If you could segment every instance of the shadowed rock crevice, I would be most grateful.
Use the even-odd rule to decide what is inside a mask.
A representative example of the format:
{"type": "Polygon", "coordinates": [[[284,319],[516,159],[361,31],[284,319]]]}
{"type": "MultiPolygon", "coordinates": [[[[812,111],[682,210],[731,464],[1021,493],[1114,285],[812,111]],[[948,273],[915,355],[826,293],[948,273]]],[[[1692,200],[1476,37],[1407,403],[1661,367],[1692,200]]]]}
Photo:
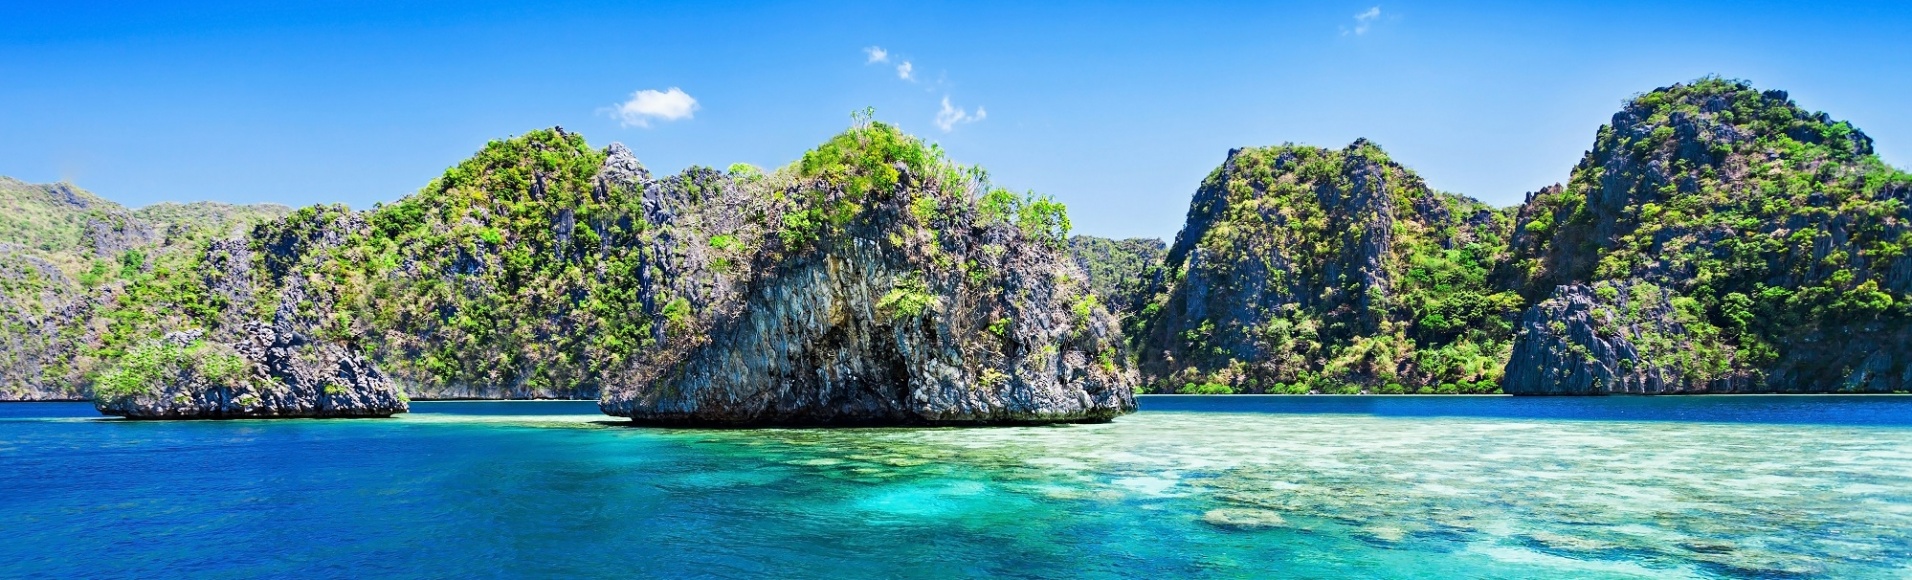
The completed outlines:
{"type": "Polygon", "coordinates": [[[661,303],[659,348],[637,354],[628,370],[608,386],[600,404],[605,412],[645,423],[683,425],[945,425],[1101,421],[1134,410],[1132,374],[1123,355],[1115,320],[1091,293],[1083,273],[1064,250],[1067,218],[1047,199],[1025,198],[988,186],[919,142],[880,123],[856,128],[809,154],[798,165],[757,180],[734,178],[702,182],[697,195],[682,195],[684,179],[648,184],[674,217],[650,235],[692,241],[687,259],[657,262],[658,278],[713,281],[691,293],[653,286],[638,290],[646,303],[661,303]]]}

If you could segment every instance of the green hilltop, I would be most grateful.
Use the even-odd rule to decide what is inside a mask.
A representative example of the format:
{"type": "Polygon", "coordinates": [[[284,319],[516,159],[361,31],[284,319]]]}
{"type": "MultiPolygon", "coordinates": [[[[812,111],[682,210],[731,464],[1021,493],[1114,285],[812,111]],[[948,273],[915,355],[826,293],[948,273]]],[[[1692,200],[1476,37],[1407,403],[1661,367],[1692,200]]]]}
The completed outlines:
{"type": "MultiPolygon", "coordinates": [[[[0,345],[0,395],[13,398],[83,398],[99,377],[183,330],[229,342],[262,320],[305,347],[358,353],[412,396],[438,398],[589,398],[654,367],[662,354],[702,348],[750,293],[767,291],[813,255],[855,251],[843,241],[858,237],[912,261],[914,272],[868,298],[881,311],[921,314],[1008,276],[987,265],[1027,254],[1035,273],[1050,253],[1067,251],[1074,264],[1048,274],[1055,284],[1018,290],[1051,293],[1084,321],[1105,310],[1117,312],[1122,352],[1082,346],[1115,373],[1133,365],[1148,391],[1196,393],[1512,393],[1902,391],[1912,382],[1912,228],[1912,175],[1882,163],[1863,131],[1745,82],[1710,77],[1645,92],[1624,104],[1566,180],[1506,209],[1435,189],[1370,141],[1333,149],[1292,144],[1237,149],[1197,187],[1184,229],[1172,243],[1073,236],[1065,208],[1050,199],[996,188],[981,169],[950,163],[938,147],[866,118],[780,169],[695,167],[656,178],[622,145],[593,149],[580,135],[552,128],[492,142],[412,195],[372,208],[161,204],[132,211],[67,184],[33,185],[0,178],[0,311],[9,335],[0,345]],[[896,194],[943,183],[955,194],[896,194]]],[[[988,313],[978,324],[995,328],[1014,317],[988,313]]]]}

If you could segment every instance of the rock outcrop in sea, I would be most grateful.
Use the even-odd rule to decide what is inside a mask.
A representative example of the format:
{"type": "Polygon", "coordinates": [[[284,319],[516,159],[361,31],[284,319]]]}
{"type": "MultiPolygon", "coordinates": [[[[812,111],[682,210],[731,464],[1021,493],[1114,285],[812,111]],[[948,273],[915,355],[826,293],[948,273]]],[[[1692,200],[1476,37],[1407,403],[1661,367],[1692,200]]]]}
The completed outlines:
{"type": "Polygon", "coordinates": [[[1606,125],[1567,183],[1544,188],[1512,210],[1497,210],[1429,188],[1366,141],[1338,151],[1295,146],[1238,150],[1196,191],[1186,224],[1166,256],[1150,300],[1127,326],[1145,383],[1156,392],[1504,392],[1518,394],[1789,392],[1900,392],[1912,389],[1912,175],[1881,163],[1868,137],[1847,123],[1801,109],[1781,91],[1757,91],[1744,82],[1708,78],[1636,96],[1606,125]]]}
{"type": "Polygon", "coordinates": [[[120,305],[118,335],[129,342],[143,330],[167,329],[163,335],[127,345],[124,351],[110,354],[93,387],[96,407],[104,414],[139,419],[207,419],[329,417],[385,417],[408,410],[408,398],[365,354],[358,341],[327,328],[327,322],[348,315],[339,294],[315,287],[312,276],[294,275],[289,266],[347,248],[351,234],[365,227],[361,217],[337,207],[329,219],[289,220],[260,224],[248,238],[212,239],[187,272],[170,272],[168,278],[145,280],[130,287],[130,295],[155,294],[149,308],[133,309],[120,305]],[[316,225],[287,237],[288,224],[316,225]]]}
{"type": "Polygon", "coordinates": [[[87,400],[92,394],[92,378],[102,369],[101,347],[112,337],[109,312],[128,298],[127,288],[190,260],[208,239],[230,235],[255,223],[285,214],[290,209],[275,205],[234,205],[206,202],[183,204],[160,203],[133,211],[67,183],[29,184],[0,176],[0,401],[41,400],[87,400]]]}
{"type": "Polygon", "coordinates": [[[1519,297],[1488,286],[1488,275],[1503,258],[1509,217],[1470,198],[1437,192],[1364,139],[1338,150],[1293,145],[1233,150],[1194,194],[1186,224],[1167,253],[1161,285],[1138,315],[1144,320],[1134,338],[1144,380],[1156,392],[1446,392],[1492,390],[1501,369],[1497,352],[1505,346],[1519,297]]]}
{"type": "Polygon", "coordinates": [[[171,203],[130,211],[71,186],[0,183],[0,400],[96,397],[103,377],[148,377],[138,390],[121,381],[100,397],[102,408],[164,416],[381,414],[406,393],[419,398],[599,398],[606,412],[648,422],[690,424],[943,424],[1105,420],[1133,408],[1133,389],[1193,393],[1512,393],[1517,394],[1912,391],[1912,175],[1884,164],[1860,130],[1743,82],[1708,78],[1637,95],[1605,126],[1566,183],[1543,188],[1507,210],[1436,190],[1365,139],[1338,150],[1294,145],[1237,149],[1199,186],[1175,243],[1071,237],[1065,212],[1049,199],[1008,193],[888,125],[864,123],[781,169],[695,167],[656,178],[621,144],[599,149],[556,127],[492,142],[412,195],[366,210],[171,203]],[[166,355],[166,365],[139,367],[141,353],[166,355]],[[247,393],[264,402],[233,407],[247,393]]]}
{"type": "Polygon", "coordinates": [[[313,341],[299,333],[261,323],[252,323],[234,343],[207,340],[200,330],[173,333],[135,348],[98,381],[95,404],[100,413],[136,419],[220,419],[318,417],[385,417],[408,410],[407,399],[360,353],[339,345],[313,341]]]}
{"type": "Polygon", "coordinates": [[[555,128],[493,143],[414,195],[364,211],[317,205],[257,225],[240,236],[210,240],[185,261],[134,279],[109,309],[94,393],[102,412],[144,418],[383,416],[405,410],[407,397],[526,398],[600,396],[605,412],[651,423],[738,425],[799,424],[931,425],[1102,421],[1134,409],[1133,377],[1116,322],[1066,251],[1068,220],[1059,203],[994,188],[977,171],[947,162],[938,150],[881,123],[866,123],[810,153],[797,164],[768,173],[742,164],[725,171],[693,167],[677,175],[655,179],[626,147],[590,148],[576,135],[555,128]]]}
{"type": "Polygon", "coordinates": [[[634,175],[613,188],[642,192],[652,248],[635,289],[637,300],[658,311],[656,346],[635,353],[628,367],[607,384],[600,405],[606,413],[652,424],[717,425],[939,425],[1103,421],[1134,410],[1133,381],[1115,320],[1090,290],[1083,273],[1066,252],[1068,221],[1061,205],[992,187],[917,140],[879,122],[858,126],[808,154],[794,167],[766,176],[750,171],[695,171],[649,183],[634,175]]]}
{"type": "Polygon", "coordinates": [[[1566,184],[1534,193],[1522,207],[1514,240],[1514,286],[1538,301],[1525,315],[1507,366],[1506,393],[1521,394],[1773,392],[1890,392],[1912,390],[1912,209],[1912,175],[1881,163],[1869,138],[1848,123],[1801,109],[1782,91],[1758,91],[1742,81],[1706,79],[1643,93],[1612,118],[1566,184]]]}

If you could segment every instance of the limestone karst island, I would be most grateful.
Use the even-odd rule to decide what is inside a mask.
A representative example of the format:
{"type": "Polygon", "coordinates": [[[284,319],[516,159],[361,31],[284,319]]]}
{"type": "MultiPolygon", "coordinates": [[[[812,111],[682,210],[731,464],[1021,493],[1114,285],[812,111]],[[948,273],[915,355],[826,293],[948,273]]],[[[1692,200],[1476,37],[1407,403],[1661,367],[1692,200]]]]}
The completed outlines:
{"type": "Polygon", "coordinates": [[[1199,185],[1175,241],[1105,239],[1076,233],[1062,203],[998,187],[983,169],[951,162],[940,147],[866,117],[788,165],[768,170],[745,164],[654,177],[626,145],[594,146],[559,127],[494,141],[409,196],[372,208],[163,203],[133,211],[69,185],[5,182],[9,282],[6,397],[21,400],[92,399],[102,413],[138,418],[389,416],[419,399],[597,398],[604,412],[644,423],[695,425],[919,425],[1102,421],[1135,410],[1134,393],[1500,393],[1538,395],[1702,393],[1897,393],[1912,387],[1912,175],[1882,162],[1860,129],[1745,82],[1710,77],[1640,93],[1616,113],[1566,179],[1504,209],[1436,190],[1367,139],[1334,149],[1292,144],[1231,149],[1199,185]]]}
{"type": "Polygon", "coordinates": [[[1912,576],[1912,171],[1910,9],[1904,6],[1570,5],[1523,7],[1352,5],[528,5],[478,2],[26,6],[1,19],[0,220],[0,506],[0,577],[1265,578],[1896,578],[1912,576]]]}

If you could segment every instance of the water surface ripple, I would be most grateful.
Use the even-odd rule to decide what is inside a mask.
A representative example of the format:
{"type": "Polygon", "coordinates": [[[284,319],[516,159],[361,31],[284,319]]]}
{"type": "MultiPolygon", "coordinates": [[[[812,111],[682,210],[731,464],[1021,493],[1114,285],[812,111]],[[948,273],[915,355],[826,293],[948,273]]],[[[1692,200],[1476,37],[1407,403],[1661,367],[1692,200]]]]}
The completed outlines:
{"type": "Polygon", "coordinates": [[[1146,397],[1143,412],[1107,424],[984,429],[664,430],[623,427],[587,402],[418,403],[411,415],[389,420],[312,420],[149,423],[96,419],[84,404],[0,404],[0,563],[6,576],[792,577],[1314,577],[1789,577],[1892,578],[1912,576],[1912,397],[1727,397],[1564,399],[1485,397],[1146,397]]]}

